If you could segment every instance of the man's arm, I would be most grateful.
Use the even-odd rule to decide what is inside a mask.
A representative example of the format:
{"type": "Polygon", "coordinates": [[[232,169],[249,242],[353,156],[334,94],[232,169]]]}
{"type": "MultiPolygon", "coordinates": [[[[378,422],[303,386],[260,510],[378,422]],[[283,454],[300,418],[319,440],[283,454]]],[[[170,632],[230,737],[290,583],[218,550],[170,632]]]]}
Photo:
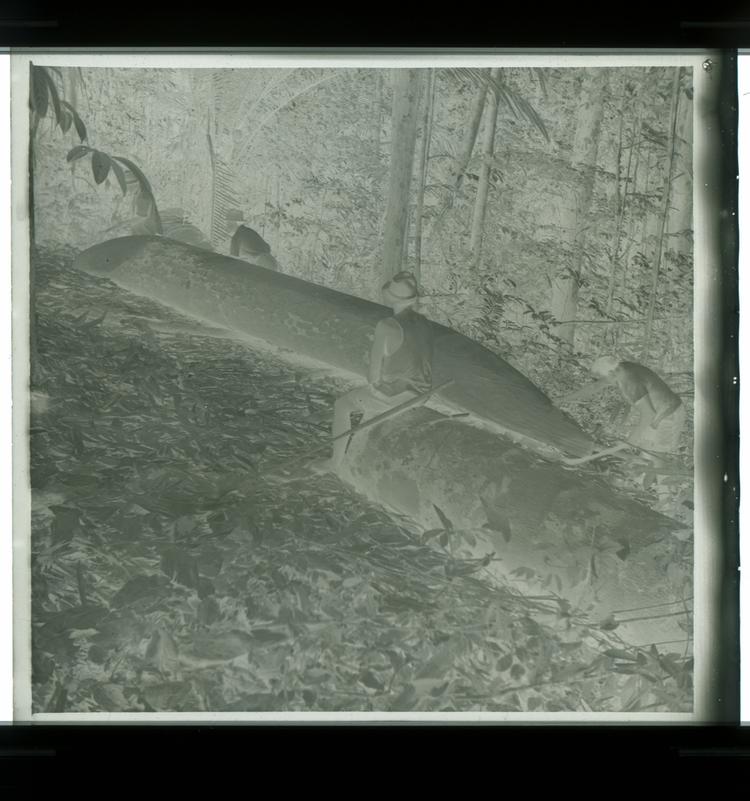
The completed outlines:
{"type": "MultiPolygon", "coordinates": [[[[660,411],[656,414],[651,423],[651,428],[656,429],[663,419],[673,413],[681,404],[679,397],[675,397],[671,403],[663,405],[660,411]]],[[[651,406],[654,406],[653,401],[651,406]]]]}
{"type": "Polygon", "coordinates": [[[607,386],[612,382],[607,378],[603,378],[578,390],[568,394],[558,399],[557,403],[564,402],[581,401],[586,400],[603,390],[607,386]]]}
{"type": "Polygon", "coordinates": [[[388,320],[383,320],[378,323],[375,330],[374,338],[370,354],[369,368],[368,373],[368,381],[371,386],[377,386],[381,379],[383,361],[386,356],[393,352],[395,342],[399,334],[389,322],[388,320]]]}

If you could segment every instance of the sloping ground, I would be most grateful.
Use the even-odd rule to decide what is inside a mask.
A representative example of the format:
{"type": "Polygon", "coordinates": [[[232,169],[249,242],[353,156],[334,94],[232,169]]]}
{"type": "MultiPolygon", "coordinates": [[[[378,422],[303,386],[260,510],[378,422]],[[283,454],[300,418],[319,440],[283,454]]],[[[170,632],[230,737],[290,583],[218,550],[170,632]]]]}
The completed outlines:
{"type": "MultiPolygon", "coordinates": [[[[669,559],[671,542],[657,544],[679,525],[611,488],[595,470],[571,471],[511,445],[507,438],[439,418],[434,412],[411,412],[359,439],[345,477],[365,495],[429,526],[434,523],[433,505],[439,505],[461,528],[478,529],[502,517],[504,527],[521,533],[498,547],[506,573],[523,567],[559,583],[561,594],[602,619],[617,609],[651,605],[683,612],[654,622],[639,621],[621,632],[636,644],[680,637],[687,615],[682,604],[685,589],[650,567],[656,558],[669,559]]],[[[266,340],[304,356],[311,356],[354,375],[364,372],[374,323],[389,313],[387,308],[232,259],[153,236],[115,239],[85,251],[74,262],[79,269],[107,277],[134,292],[168,303],[193,315],[266,340]]],[[[585,452],[592,442],[523,375],[483,346],[436,324],[435,381],[455,380],[441,397],[526,438],[570,452],[585,452]]]]}
{"type": "Polygon", "coordinates": [[[552,712],[689,711],[692,707],[692,662],[681,643],[635,648],[626,646],[610,626],[600,627],[560,599],[552,585],[532,599],[519,594],[530,585],[523,571],[503,582],[492,571],[493,561],[474,557],[465,532],[450,530],[450,520],[429,532],[371,505],[332,476],[281,483],[264,478],[263,466],[318,445],[326,435],[332,400],[343,387],[215,334],[157,304],[121,291],[108,282],[73,270],[58,253],[37,261],[40,360],[32,421],[32,496],[33,686],[35,711],[535,711],[552,712]]]}
{"type": "MultiPolygon", "coordinates": [[[[123,237],[94,246],[78,256],[74,266],[94,274],[106,275],[121,286],[208,321],[255,336],[360,376],[365,375],[372,334],[377,321],[391,313],[383,306],[227,257],[160,237],[123,237]]],[[[595,443],[568,417],[554,406],[542,391],[510,364],[475,342],[443,326],[433,323],[435,334],[434,376],[437,383],[453,378],[455,383],[440,393],[443,400],[543,446],[578,456],[591,452],[595,443]]]]}
{"type": "Polygon", "coordinates": [[[421,522],[425,528],[446,527],[445,517],[458,538],[469,537],[473,556],[494,555],[492,568],[502,576],[524,575],[530,590],[540,593],[551,587],[575,608],[595,620],[616,619],[621,638],[636,644],[684,638],[691,616],[691,605],[683,603],[692,586],[684,569],[674,571],[686,547],[673,534],[690,539],[690,531],[607,485],[600,465],[590,465],[588,469],[566,470],[504,439],[439,416],[432,410],[418,409],[386,421],[352,440],[344,466],[344,477],[363,494],[421,522]],[[656,617],[617,613],[634,608],[657,609],[656,617]]]}

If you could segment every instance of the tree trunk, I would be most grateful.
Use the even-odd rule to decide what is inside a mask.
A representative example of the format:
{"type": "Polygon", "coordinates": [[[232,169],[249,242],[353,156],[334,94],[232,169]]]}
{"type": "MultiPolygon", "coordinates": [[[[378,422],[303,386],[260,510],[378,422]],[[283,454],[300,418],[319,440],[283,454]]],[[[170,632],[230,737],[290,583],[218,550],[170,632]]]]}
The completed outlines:
{"type": "Polygon", "coordinates": [[[276,242],[274,246],[277,250],[281,239],[282,211],[280,200],[280,171],[277,165],[276,174],[276,211],[275,216],[276,242]]]}
{"type": "MultiPolygon", "coordinates": [[[[485,216],[488,196],[496,127],[498,105],[496,92],[492,89],[489,94],[482,152],[482,159],[472,221],[470,244],[473,266],[477,266],[480,260],[485,216]]],[[[499,68],[492,68],[490,75],[491,79],[495,79],[499,74],[499,68]]]]}
{"type": "MultiPolygon", "coordinates": [[[[622,236],[622,226],[629,199],[631,179],[631,167],[634,152],[637,148],[636,141],[640,139],[641,121],[641,116],[639,111],[633,128],[625,175],[625,182],[621,198],[619,202],[618,216],[614,244],[611,255],[611,261],[606,310],[607,314],[611,314],[617,282],[617,269],[620,263],[619,254],[619,249],[622,236]]],[[[637,159],[635,172],[637,178],[637,159]]]]}
{"type": "Polygon", "coordinates": [[[667,223],[667,229],[671,244],[678,254],[684,255],[688,258],[692,258],[692,240],[693,218],[692,199],[693,181],[692,158],[693,142],[692,119],[692,103],[681,87],[678,102],[676,135],[674,144],[675,154],[674,174],[671,186],[671,201],[667,223]]]}
{"type": "MultiPolygon", "coordinates": [[[[625,294],[631,253],[633,244],[637,237],[638,226],[635,214],[630,213],[625,246],[620,260],[623,266],[621,273],[622,293],[625,294]]],[[[642,116],[639,112],[634,136],[635,158],[633,169],[630,194],[635,196],[639,190],[639,181],[641,174],[641,162],[643,138],[642,116]]],[[[615,327],[612,339],[612,347],[615,352],[620,349],[623,327],[615,327]]],[[[614,307],[614,297],[620,277],[615,272],[612,290],[612,308],[608,307],[611,312],[614,307]]]]}
{"type": "Polygon", "coordinates": [[[419,181],[415,215],[415,250],[414,273],[417,280],[421,281],[422,237],[422,220],[424,208],[424,197],[427,178],[430,144],[432,129],[434,107],[435,73],[434,69],[430,69],[428,74],[426,83],[423,125],[420,153],[419,181]]]}
{"type": "MultiPolygon", "coordinates": [[[[374,327],[388,312],[387,307],[247,263],[238,269],[235,259],[161,237],[127,237],[96,245],[78,256],[73,267],[105,276],[131,291],[177,308],[181,312],[249,335],[361,377],[367,375],[367,359],[374,327]]],[[[554,406],[543,392],[507,362],[478,343],[432,321],[430,325],[434,348],[432,377],[436,385],[451,379],[455,383],[440,391],[441,400],[491,424],[541,444],[542,449],[557,448],[573,456],[584,456],[594,450],[594,442],[569,418],[554,406]]]]}
{"type": "Polygon", "coordinates": [[[408,204],[416,141],[419,88],[419,70],[398,69],[393,72],[393,93],[391,139],[391,154],[390,173],[384,226],[382,274],[383,280],[387,280],[401,269],[407,221],[408,204]]]}
{"type": "MultiPolygon", "coordinates": [[[[483,114],[489,84],[486,80],[481,86],[472,103],[469,126],[464,137],[464,141],[454,166],[455,183],[453,191],[453,197],[460,187],[473,152],[483,114]]],[[[491,71],[487,69],[482,71],[486,78],[490,79],[491,71]]]]}
{"type": "Polygon", "coordinates": [[[663,192],[663,207],[659,225],[654,262],[653,264],[651,290],[642,353],[642,359],[647,362],[648,358],[655,309],[657,290],[663,252],[666,225],[669,214],[673,168],[675,159],[675,138],[677,123],[677,111],[679,102],[680,78],[680,68],[675,68],[674,72],[669,135],[667,147],[668,161],[663,192]]]}
{"type": "Polygon", "coordinates": [[[606,70],[591,70],[584,78],[581,94],[581,102],[573,145],[572,166],[577,169],[580,175],[577,185],[567,200],[567,207],[563,210],[562,225],[566,245],[570,255],[567,265],[553,278],[550,311],[557,320],[567,321],[555,328],[555,334],[572,350],[575,334],[575,321],[581,272],[583,267],[588,219],[594,190],[600,131],[603,113],[603,93],[606,81],[606,70]]]}
{"type": "Polygon", "coordinates": [[[382,70],[378,70],[376,74],[376,83],[373,116],[372,143],[375,154],[379,156],[380,148],[380,144],[382,125],[382,104],[383,82],[383,74],[382,70]]]}

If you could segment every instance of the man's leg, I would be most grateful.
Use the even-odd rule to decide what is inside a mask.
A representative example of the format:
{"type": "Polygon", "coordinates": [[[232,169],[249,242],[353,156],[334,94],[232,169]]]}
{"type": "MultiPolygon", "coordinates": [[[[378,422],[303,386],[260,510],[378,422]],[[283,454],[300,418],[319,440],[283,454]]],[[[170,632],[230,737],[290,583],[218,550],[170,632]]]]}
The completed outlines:
{"type": "Polygon", "coordinates": [[[357,388],[339,398],[335,403],[332,428],[333,448],[332,458],[315,463],[312,468],[319,472],[325,472],[337,469],[345,455],[349,439],[345,436],[338,437],[351,429],[351,413],[356,412],[363,412],[363,421],[394,407],[413,397],[414,393],[404,392],[385,400],[372,394],[369,386],[357,388]]]}
{"type": "Polygon", "coordinates": [[[672,413],[662,420],[656,430],[653,431],[653,450],[673,454],[677,454],[685,424],[685,409],[683,404],[672,413]]]}
{"type": "Polygon", "coordinates": [[[630,443],[637,447],[648,449],[652,439],[653,431],[650,427],[655,415],[655,413],[649,403],[647,398],[641,398],[632,406],[629,421],[633,425],[627,438],[630,443]]]}
{"type": "MultiPolygon", "coordinates": [[[[678,454],[681,436],[685,423],[685,409],[683,405],[662,420],[656,429],[651,430],[652,438],[649,444],[649,449],[658,453],[664,453],[665,458],[652,457],[656,469],[668,467],[670,458],[674,459],[678,454]]],[[[675,485],[671,477],[667,474],[658,474],[656,480],[656,491],[661,505],[666,509],[672,501],[675,485]]]]}
{"type": "Polygon", "coordinates": [[[335,439],[351,429],[351,413],[356,412],[363,412],[363,419],[386,410],[390,406],[372,395],[368,387],[361,387],[351,391],[338,399],[335,404],[332,429],[333,445],[333,455],[331,459],[331,467],[335,469],[344,458],[349,439],[345,436],[335,439]]]}

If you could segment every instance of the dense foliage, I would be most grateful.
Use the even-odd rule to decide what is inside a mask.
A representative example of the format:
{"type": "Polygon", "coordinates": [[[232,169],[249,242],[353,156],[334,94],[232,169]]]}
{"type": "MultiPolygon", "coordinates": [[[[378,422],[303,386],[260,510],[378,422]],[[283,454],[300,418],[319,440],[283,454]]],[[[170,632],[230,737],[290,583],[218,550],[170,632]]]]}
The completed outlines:
{"type": "MultiPolygon", "coordinates": [[[[423,309],[438,320],[449,321],[513,358],[529,357],[522,367],[545,384],[566,359],[577,380],[576,363],[603,348],[617,350],[670,373],[691,370],[692,258],[692,92],[689,72],[663,68],[500,70],[503,94],[517,102],[500,102],[491,156],[476,143],[463,175],[455,176],[469,125],[468,112],[479,90],[476,70],[436,69],[429,117],[420,117],[420,145],[428,147],[425,175],[412,177],[410,235],[405,265],[419,270],[427,296],[423,309]],[[555,306],[554,285],[572,275],[579,285],[574,348],[561,350],[549,312],[555,306]],[[481,167],[490,164],[480,260],[472,256],[469,237],[481,167]],[[415,215],[419,192],[423,191],[418,244],[415,215]],[[585,109],[597,110],[585,131],[585,109]],[[647,324],[652,297],[655,305],[652,324],[647,324]],[[677,100],[669,116],[676,80],[677,100]]],[[[160,208],[176,209],[218,250],[225,252],[237,214],[263,234],[286,272],[356,294],[376,298],[390,158],[391,79],[388,70],[299,68],[284,70],[65,70],[50,74],[87,122],[90,140],[109,153],[121,153],[139,165],[152,184],[160,208]]],[[[38,132],[37,241],[84,246],[126,231],[134,212],[117,192],[102,192],[73,164],[72,182],[64,157],[69,143],[43,124],[38,132]]],[[[426,103],[429,70],[423,70],[425,89],[419,103],[426,103]]]]}
{"type": "Polygon", "coordinates": [[[428,533],[369,504],[331,476],[279,482],[266,468],[317,445],[325,435],[332,397],[343,389],[333,379],[302,375],[270,353],[261,354],[109,284],[70,270],[58,255],[48,253],[38,260],[42,381],[32,401],[32,497],[33,683],[35,711],[517,711],[690,711],[692,663],[682,642],[637,649],[624,644],[610,627],[583,618],[550,588],[543,596],[527,597],[522,572],[501,582],[481,560],[456,557],[450,523],[428,533]]]}
{"type": "MultiPolygon", "coordinates": [[[[586,381],[593,356],[609,351],[654,367],[683,398],[690,423],[681,447],[683,469],[663,478],[660,510],[689,524],[692,501],[692,91],[689,71],[672,68],[421,70],[415,97],[397,97],[390,70],[305,68],[244,70],[34,69],[32,73],[33,232],[38,251],[33,260],[32,529],[35,711],[278,710],[690,711],[692,664],[689,641],[628,648],[609,627],[581,618],[553,591],[531,599],[524,573],[499,580],[483,561],[456,556],[451,520],[428,533],[365,502],[333,478],[272,481],[267,465],[321,445],[341,382],[296,370],[271,353],[258,353],[101,281],[70,271],[71,252],[114,236],[152,231],[228,254],[233,228],[241,221],[263,235],[284,272],[360,296],[377,299],[394,184],[391,167],[401,142],[392,110],[414,102],[417,130],[405,207],[403,264],[421,279],[423,313],[476,339],[521,369],[603,444],[621,435],[624,408],[614,389],[586,405],[565,406],[562,397],[586,381]]],[[[631,465],[612,460],[590,466],[620,490],[656,506],[656,495],[631,465]]],[[[692,573],[691,540],[671,542],[670,580],[687,587],[692,573]]]]}

